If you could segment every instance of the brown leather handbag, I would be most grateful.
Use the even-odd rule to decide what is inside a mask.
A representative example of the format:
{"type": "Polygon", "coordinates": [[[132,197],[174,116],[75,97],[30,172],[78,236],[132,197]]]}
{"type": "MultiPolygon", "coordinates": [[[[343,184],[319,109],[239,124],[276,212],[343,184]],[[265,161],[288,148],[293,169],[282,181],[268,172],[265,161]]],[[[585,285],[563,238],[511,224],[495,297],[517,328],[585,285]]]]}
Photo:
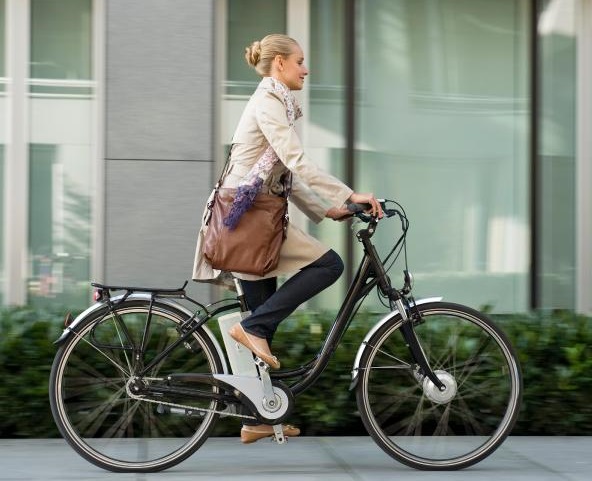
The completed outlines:
{"type": "Polygon", "coordinates": [[[222,175],[215,187],[213,199],[207,206],[209,210],[205,223],[208,227],[205,233],[203,254],[214,269],[263,276],[276,268],[279,262],[280,250],[286,235],[288,223],[288,205],[289,185],[285,190],[286,196],[282,197],[265,193],[258,193],[252,205],[241,217],[237,226],[231,230],[223,223],[232,205],[237,189],[220,187],[227,168],[225,167],[222,175]]]}

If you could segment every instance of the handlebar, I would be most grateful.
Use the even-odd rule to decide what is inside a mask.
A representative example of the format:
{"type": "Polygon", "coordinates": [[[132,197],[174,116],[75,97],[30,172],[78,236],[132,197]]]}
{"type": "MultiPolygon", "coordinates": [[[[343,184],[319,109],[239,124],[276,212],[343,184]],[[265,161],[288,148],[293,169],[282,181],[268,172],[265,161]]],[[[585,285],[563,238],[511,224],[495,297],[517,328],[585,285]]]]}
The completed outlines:
{"type": "MultiPolygon", "coordinates": [[[[354,216],[366,223],[370,222],[374,218],[371,214],[367,212],[373,208],[370,204],[349,203],[347,206],[348,211],[354,216]]],[[[388,218],[394,216],[401,214],[397,209],[389,209],[385,206],[389,201],[385,199],[378,199],[383,211],[384,216],[388,218]]]]}
{"type": "MultiPolygon", "coordinates": [[[[385,199],[377,199],[382,208],[383,214],[383,218],[398,217],[401,223],[401,233],[388,254],[384,258],[379,259],[380,265],[375,268],[376,272],[383,271],[385,275],[392,267],[402,252],[404,257],[404,284],[402,288],[396,291],[402,296],[406,296],[411,293],[413,280],[407,265],[406,235],[409,228],[409,222],[405,210],[402,205],[393,200],[385,199]]],[[[372,206],[367,203],[351,203],[346,206],[351,215],[369,225],[356,233],[357,238],[362,242],[369,242],[373,236],[380,219],[370,213],[372,206]]],[[[367,251],[374,252],[374,256],[378,255],[373,244],[365,245],[367,251]]],[[[390,281],[387,275],[387,282],[390,287],[390,281]]]]}
{"type": "MultiPolygon", "coordinates": [[[[393,200],[385,199],[378,199],[383,211],[383,218],[398,217],[401,223],[401,233],[388,254],[383,258],[378,260],[381,265],[375,269],[378,272],[382,271],[386,274],[397,260],[402,252],[404,259],[404,286],[396,292],[403,296],[407,296],[411,291],[413,281],[407,265],[406,234],[409,228],[409,222],[405,210],[402,205],[393,200]]],[[[376,230],[380,218],[371,214],[372,206],[366,203],[361,204],[357,203],[351,203],[346,206],[351,215],[369,225],[356,232],[357,239],[363,242],[369,242],[376,230]]],[[[374,257],[378,255],[373,244],[364,246],[369,251],[374,253],[374,257]]],[[[390,279],[388,283],[390,287],[390,279]]]]}

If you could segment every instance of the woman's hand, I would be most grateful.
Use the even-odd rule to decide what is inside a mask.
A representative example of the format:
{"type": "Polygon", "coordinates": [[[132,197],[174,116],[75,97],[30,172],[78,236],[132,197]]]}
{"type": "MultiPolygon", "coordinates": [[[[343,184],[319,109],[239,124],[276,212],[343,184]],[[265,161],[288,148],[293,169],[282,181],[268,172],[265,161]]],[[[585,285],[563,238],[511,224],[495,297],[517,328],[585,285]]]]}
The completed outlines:
{"type": "Polygon", "coordinates": [[[351,217],[352,213],[348,210],[346,206],[341,206],[343,207],[337,208],[333,207],[329,209],[325,215],[325,217],[329,218],[336,221],[340,221],[345,220],[351,217]]]}
{"type": "Polygon", "coordinates": [[[353,192],[349,198],[352,203],[365,204],[370,204],[371,206],[370,213],[374,216],[379,218],[383,218],[383,213],[381,205],[372,193],[359,193],[353,192]]]}

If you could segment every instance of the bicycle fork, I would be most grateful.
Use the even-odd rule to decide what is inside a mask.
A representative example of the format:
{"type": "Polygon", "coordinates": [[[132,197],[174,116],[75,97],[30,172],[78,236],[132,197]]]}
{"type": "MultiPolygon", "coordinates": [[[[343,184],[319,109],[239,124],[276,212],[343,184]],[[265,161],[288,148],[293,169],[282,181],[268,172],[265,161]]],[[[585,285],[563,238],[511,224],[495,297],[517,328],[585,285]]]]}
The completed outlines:
{"type": "Polygon", "coordinates": [[[401,332],[405,342],[412,356],[419,368],[419,374],[426,377],[441,391],[446,391],[446,386],[437,376],[432,369],[416,334],[413,323],[414,321],[412,317],[408,316],[408,310],[400,295],[394,302],[396,308],[400,314],[402,319],[401,332]]]}

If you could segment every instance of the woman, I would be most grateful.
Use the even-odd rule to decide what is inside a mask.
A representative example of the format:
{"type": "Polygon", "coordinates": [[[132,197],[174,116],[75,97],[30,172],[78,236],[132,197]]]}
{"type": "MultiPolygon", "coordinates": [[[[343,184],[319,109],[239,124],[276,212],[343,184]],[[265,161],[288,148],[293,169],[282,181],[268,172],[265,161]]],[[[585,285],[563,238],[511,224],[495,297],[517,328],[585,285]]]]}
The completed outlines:
{"type": "MultiPolygon", "coordinates": [[[[371,204],[372,215],[382,216],[381,206],[372,194],[355,193],[347,186],[315,165],[305,154],[294,128],[295,120],[302,114],[291,90],[302,90],[307,71],[302,50],[294,39],[282,34],[271,34],[246,48],[245,59],[263,79],[247,104],[234,134],[229,164],[222,186],[258,191],[266,191],[280,196],[290,188],[289,199],[312,220],[317,223],[326,217],[336,220],[348,217],[347,202],[371,204]]],[[[279,323],[288,316],[300,305],[335,282],[343,272],[343,264],[338,254],[290,223],[280,254],[278,267],[263,278],[247,274],[231,273],[240,279],[251,315],[230,329],[229,334],[276,370],[280,367],[280,361],[270,351],[271,342],[279,323]],[[277,275],[296,273],[277,290],[277,275]]],[[[221,281],[220,272],[213,269],[202,255],[202,240],[204,229],[203,225],[197,245],[193,279],[199,281],[221,281]]],[[[248,443],[273,434],[272,427],[264,425],[253,426],[245,425],[240,432],[242,441],[248,443]]],[[[285,425],[284,434],[294,436],[299,434],[299,429],[285,425]]]]}

